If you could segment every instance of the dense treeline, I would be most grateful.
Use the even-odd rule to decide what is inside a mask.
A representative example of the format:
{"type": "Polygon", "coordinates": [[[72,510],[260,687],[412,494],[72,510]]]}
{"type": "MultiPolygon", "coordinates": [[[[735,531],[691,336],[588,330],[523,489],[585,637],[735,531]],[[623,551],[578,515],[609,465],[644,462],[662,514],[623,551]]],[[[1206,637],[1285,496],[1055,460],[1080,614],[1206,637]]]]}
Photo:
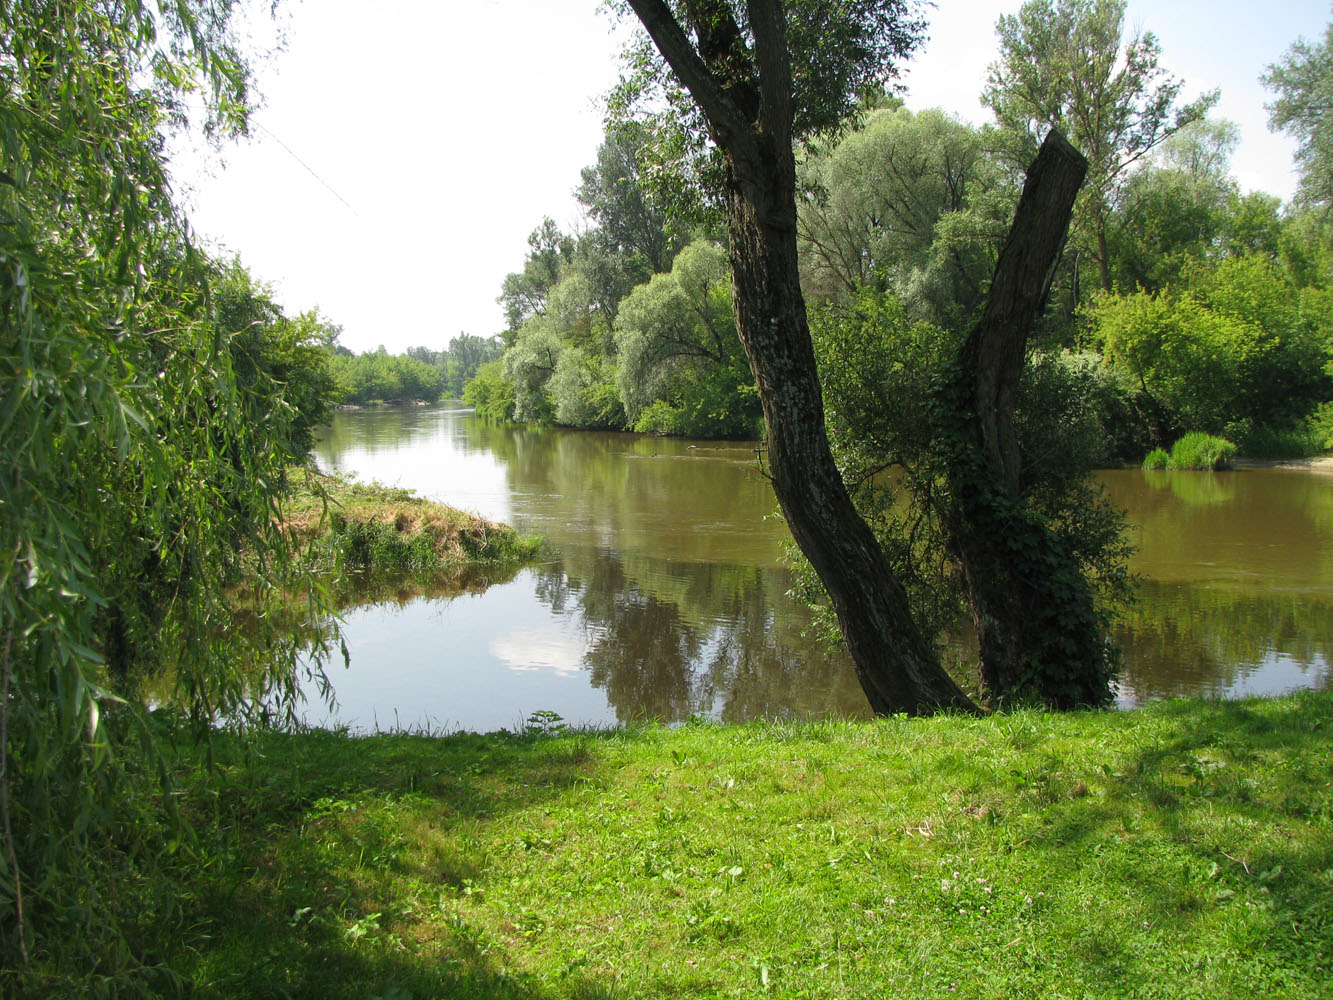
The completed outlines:
{"type": "Polygon", "coordinates": [[[328,364],[335,384],[334,401],[339,404],[364,405],[383,403],[436,403],[442,396],[460,398],[466,382],[475,377],[482,365],[499,357],[503,349],[498,337],[488,339],[462,333],[453,339],[445,350],[435,350],[425,347],[410,347],[404,355],[389,355],[384,347],[358,355],[332,344],[328,364]]]}
{"type": "MultiPolygon", "coordinates": [[[[1036,0],[1000,22],[1000,52],[983,97],[997,124],[977,129],[936,110],[914,113],[885,97],[837,140],[809,146],[800,160],[802,288],[819,315],[839,324],[870,295],[900,303],[909,324],[928,323],[943,343],[976,322],[1035,140],[1056,124],[1094,156],[1035,347],[1051,370],[1075,385],[1099,430],[1091,443],[1097,463],[1132,463],[1190,430],[1223,435],[1252,455],[1307,454],[1333,445],[1333,233],[1319,180],[1330,157],[1317,157],[1323,126],[1300,119],[1302,87],[1316,92],[1330,45],[1297,47],[1264,81],[1279,91],[1273,124],[1309,132],[1301,195],[1285,209],[1274,196],[1241,191],[1228,166],[1238,140],[1235,125],[1207,117],[1216,93],[1181,105],[1182,82],[1161,73],[1151,32],[1124,37],[1121,5],[1036,0]],[[1125,51],[1124,73],[1093,54],[1125,51]],[[1058,20],[1066,33],[1057,39],[1045,26],[1058,20]],[[1035,75],[1030,68],[1043,59],[1051,72],[1035,75]]],[[[716,205],[667,196],[652,162],[657,140],[643,124],[616,120],[577,192],[593,226],[575,239],[548,219],[532,233],[523,269],[505,278],[501,297],[509,323],[502,362],[485,365],[464,389],[464,398],[489,418],[703,436],[760,435],[758,404],[726,301],[729,283],[716,205]]]]}

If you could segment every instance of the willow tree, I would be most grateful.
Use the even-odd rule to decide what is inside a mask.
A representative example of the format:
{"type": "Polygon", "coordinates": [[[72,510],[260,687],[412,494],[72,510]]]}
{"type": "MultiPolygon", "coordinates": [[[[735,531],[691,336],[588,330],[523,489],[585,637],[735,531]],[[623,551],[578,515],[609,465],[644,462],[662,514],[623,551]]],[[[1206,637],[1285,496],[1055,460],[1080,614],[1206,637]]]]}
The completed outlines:
{"type": "Polygon", "coordinates": [[[140,695],[170,689],[200,721],[240,712],[266,689],[294,699],[297,649],[255,615],[255,629],[238,630],[231,588],[246,580],[261,612],[283,582],[290,553],[273,515],[287,469],[309,442],[309,426],[290,398],[291,365],[306,364],[303,336],[289,329],[273,344],[260,343],[256,325],[279,320],[244,286],[211,293],[228,276],[196,252],[172,200],[162,152],[164,131],[197,104],[208,105],[207,128],[221,134],[245,129],[248,72],[229,25],[231,3],[197,0],[23,3],[0,4],[0,293],[0,847],[0,994],[23,995],[38,981],[53,995],[64,970],[94,971],[106,993],[116,992],[119,977],[139,975],[124,930],[152,913],[135,912],[134,871],[164,851],[153,839],[157,817],[132,779],[151,737],[140,695]]]}

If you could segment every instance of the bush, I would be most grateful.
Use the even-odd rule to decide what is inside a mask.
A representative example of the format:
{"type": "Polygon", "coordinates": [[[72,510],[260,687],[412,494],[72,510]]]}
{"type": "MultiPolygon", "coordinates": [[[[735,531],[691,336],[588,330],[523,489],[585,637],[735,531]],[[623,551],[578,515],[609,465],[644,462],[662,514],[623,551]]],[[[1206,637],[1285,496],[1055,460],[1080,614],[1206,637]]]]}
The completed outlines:
{"type": "Polygon", "coordinates": [[[1333,448],[1333,401],[1321,403],[1312,416],[1310,422],[1312,440],[1318,450],[1324,450],[1333,448]]]}
{"type": "Polygon", "coordinates": [[[1217,470],[1230,468],[1236,455],[1236,446],[1227,440],[1200,432],[1192,432],[1177,440],[1172,447],[1168,468],[1181,469],[1217,470]]]}
{"type": "Polygon", "coordinates": [[[1154,448],[1145,458],[1142,464],[1142,468],[1146,470],[1163,470],[1169,467],[1171,455],[1162,448],[1154,448]]]}
{"type": "Polygon", "coordinates": [[[1312,421],[1285,428],[1276,428],[1268,426],[1253,426],[1247,421],[1225,427],[1222,433],[1226,439],[1236,441],[1240,453],[1249,458],[1264,459],[1281,459],[1304,458],[1318,453],[1322,448],[1312,425],[1312,421]]]}
{"type": "Polygon", "coordinates": [[[474,378],[464,386],[462,397],[464,403],[473,407],[477,415],[484,419],[497,422],[508,422],[514,418],[515,398],[514,386],[505,375],[502,362],[497,360],[481,365],[474,378]]]}

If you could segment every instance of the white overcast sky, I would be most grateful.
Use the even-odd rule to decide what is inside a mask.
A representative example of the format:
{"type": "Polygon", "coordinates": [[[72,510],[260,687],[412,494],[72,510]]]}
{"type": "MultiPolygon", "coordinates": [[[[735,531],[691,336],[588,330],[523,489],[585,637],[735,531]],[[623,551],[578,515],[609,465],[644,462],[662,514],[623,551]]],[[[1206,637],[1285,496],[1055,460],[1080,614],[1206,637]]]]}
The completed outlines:
{"type": "MultiPolygon", "coordinates": [[[[344,328],[342,343],[356,351],[423,345],[441,349],[460,332],[490,336],[504,326],[496,298],[504,275],[522,266],[528,233],[548,214],[568,231],[584,225],[574,194],[581,168],[593,162],[602,131],[599,99],[617,79],[618,36],[595,0],[403,0],[369,9],[362,0],[287,0],[279,10],[286,48],[257,67],[262,103],[250,141],[205,155],[181,147],[176,153],[176,176],[196,231],[219,251],[238,253],[257,277],[271,284],[289,314],[313,307],[344,328]]],[[[1289,198],[1295,186],[1291,140],[1268,132],[1259,75],[1300,37],[1318,42],[1332,16],[1327,0],[1129,1],[1128,24],[1157,34],[1167,69],[1184,80],[1187,99],[1214,87],[1222,89],[1215,115],[1238,123],[1242,142],[1232,167],[1242,187],[1289,198]]],[[[1000,13],[1017,11],[1021,1],[937,0],[925,50],[904,68],[909,108],[941,107],[977,125],[989,119],[978,98],[996,49],[994,23],[1000,13]]],[[[257,42],[266,43],[267,26],[254,28],[257,42]]]]}

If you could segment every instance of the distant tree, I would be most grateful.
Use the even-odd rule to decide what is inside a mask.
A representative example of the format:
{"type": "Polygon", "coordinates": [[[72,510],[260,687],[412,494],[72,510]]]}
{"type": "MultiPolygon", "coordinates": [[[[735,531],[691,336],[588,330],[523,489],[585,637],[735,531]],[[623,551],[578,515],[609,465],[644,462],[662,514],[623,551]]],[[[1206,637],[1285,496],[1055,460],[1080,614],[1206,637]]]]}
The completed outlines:
{"type": "Polygon", "coordinates": [[[710,437],[744,437],[752,434],[761,416],[751,374],[736,332],[730,292],[730,273],[725,252],[707,242],[696,242],[679,252],[670,274],[661,274],[635,289],[621,305],[616,325],[619,366],[617,382],[628,423],[636,430],[710,437]]]}
{"type": "Polygon", "coordinates": [[[645,129],[637,122],[625,122],[609,129],[597,152],[597,163],[582,170],[582,182],[576,192],[578,199],[596,223],[604,248],[618,256],[636,284],[645,281],[654,274],[667,271],[679,242],[669,231],[667,213],[653,203],[641,180],[639,152],[646,141],[645,129]]]}
{"type": "Polygon", "coordinates": [[[1333,203],[1333,21],[1326,27],[1323,42],[1311,43],[1299,38],[1278,63],[1270,65],[1260,81],[1279,96],[1268,106],[1270,127],[1288,132],[1297,138],[1299,145],[1296,158],[1302,173],[1298,196],[1304,204],[1322,206],[1326,212],[1333,203]]]}
{"type": "Polygon", "coordinates": [[[1159,67],[1160,46],[1151,31],[1125,37],[1125,0],[1028,0],[1015,15],[1001,15],[996,28],[1000,43],[1000,58],[991,64],[982,99],[993,111],[1018,165],[1030,161],[1047,129],[1058,128],[1089,161],[1088,178],[1075,214],[1075,233],[1098,264],[1101,289],[1111,291],[1113,279],[1107,236],[1112,205],[1133,166],[1178,130],[1202,117],[1218,98],[1215,91],[1181,107],[1177,103],[1183,84],[1159,67]]]}
{"type": "Polygon", "coordinates": [[[1173,433],[1196,430],[1228,436],[1240,443],[1256,428],[1288,429],[1333,395],[1333,383],[1326,368],[1333,356],[1328,323],[1333,314],[1333,296],[1323,288],[1299,288],[1277,262],[1258,254],[1223,261],[1215,267],[1197,267],[1185,273],[1183,287],[1152,294],[1146,292],[1100,298],[1089,313],[1092,333],[1111,363],[1127,371],[1171,415],[1173,433]]]}
{"type": "Polygon", "coordinates": [[[854,300],[863,288],[893,291],[917,317],[950,326],[964,326],[980,305],[1007,222],[1015,191],[1002,169],[986,153],[981,132],[936,110],[914,113],[904,108],[887,108],[873,112],[862,125],[827,147],[806,155],[798,170],[803,194],[799,209],[803,288],[810,297],[854,300]]]}
{"type": "Polygon", "coordinates": [[[477,415],[487,420],[499,423],[508,422],[514,418],[515,397],[513,384],[505,377],[502,362],[498,360],[484,363],[475,375],[464,387],[462,401],[475,409],[477,415]]]}
{"type": "Polygon", "coordinates": [[[1257,234],[1239,235],[1233,244],[1230,221],[1240,209],[1251,210],[1258,206],[1242,201],[1229,169],[1230,157],[1238,141],[1238,131],[1231,122],[1201,120],[1177,132],[1122,184],[1107,224],[1107,243],[1112,273],[1123,290],[1145,289],[1153,292],[1176,280],[1188,265],[1238,248],[1239,244],[1257,238],[1257,234]]]}
{"type": "Polygon", "coordinates": [[[529,250],[522,270],[508,275],[503,281],[501,294],[497,300],[504,308],[507,324],[507,333],[510,338],[526,318],[543,313],[545,308],[546,297],[552,287],[560,278],[562,266],[573,256],[576,245],[574,238],[561,232],[556,223],[548,217],[528,237],[529,250]]]}

